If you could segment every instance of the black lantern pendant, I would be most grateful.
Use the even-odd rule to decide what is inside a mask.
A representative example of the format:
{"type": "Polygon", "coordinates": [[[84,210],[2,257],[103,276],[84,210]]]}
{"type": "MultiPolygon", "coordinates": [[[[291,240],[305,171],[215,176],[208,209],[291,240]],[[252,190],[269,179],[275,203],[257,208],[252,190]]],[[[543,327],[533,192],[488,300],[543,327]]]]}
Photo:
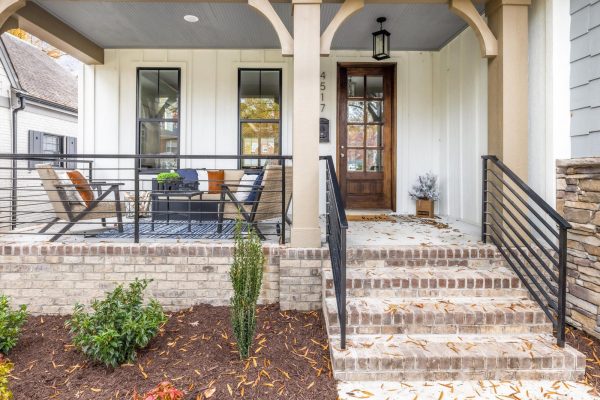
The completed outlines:
{"type": "Polygon", "coordinates": [[[387,30],[383,29],[383,24],[387,19],[384,17],[380,17],[376,20],[380,25],[380,30],[376,32],[373,32],[373,58],[377,60],[382,60],[390,58],[390,34],[387,30]]]}

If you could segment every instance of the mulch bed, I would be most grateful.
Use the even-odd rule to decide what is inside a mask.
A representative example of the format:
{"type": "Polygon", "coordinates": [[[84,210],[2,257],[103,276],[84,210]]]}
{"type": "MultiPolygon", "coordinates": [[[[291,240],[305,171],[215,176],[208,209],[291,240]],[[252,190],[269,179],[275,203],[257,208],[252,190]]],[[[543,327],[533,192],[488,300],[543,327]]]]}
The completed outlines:
{"type": "Polygon", "coordinates": [[[253,399],[336,399],[337,393],[331,370],[327,338],[320,312],[283,312],[275,305],[259,307],[257,331],[251,358],[245,362],[239,359],[230,325],[228,308],[202,305],[172,314],[158,337],[153,340],[147,349],[139,352],[136,363],[112,369],[91,362],[71,345],[68,330],[64,327],[65,317],[49,316],[31,317],[24,328],[19,344],[9,355],[15,366],[10,382],[16,400],[55,399],[131,399],[134,390],[143,393],[163,381],[169,381],[186,393],[185,399],[195,400],[240,398],[253,399]]]}
{"type": "Polygon", "coordinates": [[[586,369],[584,382],[594,387],[596,392],[595,395],[600,396],[600,340],[588,334],[581,330],[571,327],[567,327],[566,338],[566,343],[586,355],[586,369]]]}

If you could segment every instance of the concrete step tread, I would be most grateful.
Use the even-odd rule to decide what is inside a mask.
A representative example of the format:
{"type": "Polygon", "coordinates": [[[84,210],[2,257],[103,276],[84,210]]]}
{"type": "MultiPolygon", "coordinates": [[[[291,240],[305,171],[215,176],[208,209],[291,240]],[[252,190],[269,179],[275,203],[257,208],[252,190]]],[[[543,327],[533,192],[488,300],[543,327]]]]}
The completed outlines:
{"type": "MultiPolygon", "coordinates": [[[[478,312],[487,313],[494,313],[498,311],[515,313],[520,312],[543,312],[536,302],[527,298],[511,298],[509,302],[506,298],[485,298],[459,297],[450,299],[444,298],[420,298],[416,299],[396,298],[355,297],[346,299],[348,314],[355,310],[361,313],[375,313],[382,314],[386,313],[390,314],[416,312],[429,312],[446,314],[459,312],[468,313],[474,313],[478,312]]],[[[337,304],[335,298],[327,298],[325,301],[327,307],[328,313],[337,313],[337,304]]]]}
{"type": "MultiPolygon", "coordinates": [[[[510,267],[489,264],[491,265],[443,266],[421,266],[417,267],[411,266],[367,266],[347,265],[346,274],[346,279],[388,279],[395,278],[406,279],[451,278],[457,279],[498,278],[507,278],[517,277],[510,267]]],[[[327,279],[332,279],[333,275],[331,268],[326,268],[323,272],[327,279]]]]}
{"type": "MultiPolygon", "coordinates": [[[[571,359],[573,368],[585,367],[585,356],[570,346],[563,348],[558,347],[554,338],[551,334],[491,335],[411,335],[398,334],[394,335],[352,335],[347,338],[347,349],[341,349],[339,336],[335,335],[330,337],[331,351],[334,362],[334,369],[341,365],[334,360],[351,358],[352,359],[451,359],[455,358],[484,361],[489,360],[493,362],[506,358],[530,360],[534,363],[524,363],[521,367],[533,368],[531,367],[552,368],[554,364],[545,365],[543,359],[567,358],[571,359]]],[[[368,369],[388,369],[384,363],[379,363],[379,368],[372,364],[368,369]]],[[[427,367],[418,363],[404,366],[418,369],[427,367]]],[[[492,369],[494,365],[486,365],[492,369]]]]}

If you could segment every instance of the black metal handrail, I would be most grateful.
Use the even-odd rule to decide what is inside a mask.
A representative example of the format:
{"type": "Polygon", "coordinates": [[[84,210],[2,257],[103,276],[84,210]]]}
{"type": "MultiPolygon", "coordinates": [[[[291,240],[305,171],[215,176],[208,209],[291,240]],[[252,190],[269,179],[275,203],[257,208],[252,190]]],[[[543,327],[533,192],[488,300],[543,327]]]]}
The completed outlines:
{"type": "Polygon", "coordinates": [[[325,161],[326,167],[326,237],[329,249],[332,269],[334,287],[336,298],[338,317],[340,326],[341,346],[342,350],[346,348],[346,324],[347,320],[346,305],[346,232],[348,228],[348,224],[342,199],[340,187],[337,179],[334,162],[332,156],[321,156],[320,159],[325,161]]]}
{"type": "Polygon", "coordinates": [[[105,239],[132,239],[136,244],[142,239],[206,239],[227,237],[232,229],[229,220],[239,219],[243,221],[246,229],[252,228],[263,238],[270,235],[286,243],[286,222],[291,225],[288,213],[291,202],[291,155],[184,155],[166,154],[158,155],[136,154],[18,154],[0,153],[0,237],[7,239],[11,235],[38,235],[44,238],[50,234],[52,242],[62,237],[77,236],[105,239]],[[256,166],[268,163],[279,165],[280,170],[269,174],[266,168],[260,185],[245,186],[234,180],[215,181],[204,178],[192,182],[171,184],[164,190],[158,182],[158,173],[180,168],[187,170],[224,170],[225,176],[233,170],[233,176],[238,176],[240,172],[257,175],[261,172],[251,167],[241,168],[242,160],[249,161],[256,166]],[[96,197],[90,202],[78,197],[81,190],[65,175],[67,171],[79,169],[96,197]],[[42,178],[41,170],[37,170],[38,164],[47,164],[55,171],[50,177],[42,178]],[[141,167],[142,160],[154,162],[162,168],[141,167]],[[245,193],[252,194],[252,199],[241,198],[245,193]]]}
{"type": "Polygon", "coordinates": [[[567,232],[572,225],[509,168],[494,155],[484,155],[482,161],[482,242],[490,240],[497,248],[553,324],[558,346],[565,347],[567,254],[567,232]]]}

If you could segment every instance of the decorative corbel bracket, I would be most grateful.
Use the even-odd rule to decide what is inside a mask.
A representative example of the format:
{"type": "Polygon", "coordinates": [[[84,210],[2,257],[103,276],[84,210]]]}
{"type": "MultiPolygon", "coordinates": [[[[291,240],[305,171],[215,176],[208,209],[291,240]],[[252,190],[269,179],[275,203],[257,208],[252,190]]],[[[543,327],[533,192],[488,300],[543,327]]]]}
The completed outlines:
{"type": "Polygon", "coordinates": [[[479,40],[482,57],[488,58],[492,58],[498,55],[498,45],[497,40],[484,19],[474,6],[471,0],[449,0],[449,7],[451,11],[466,21],[476,34],[479,40]]]}
{"type": "Polygon", "coordinates": [[[284,56],[293,56],[293,44],[294,44],[292,36],[273,7],[269,0],[248,0],[248,4],[266,17],[272,25],[275,30],[280,42],[283,57],[284,56]]]}
{"type": "Polygon", "coordinates": [[[331,45],[335,34],[341,25],[349,18],[364,7],[364,0],[345,0],[341,7],[336,14],[322,35],[320,45],[320,52],[322,56],[329,56],[331,51],[331,45]]]}
{"type": "Polygon", "coordinates": [[[26,0],[0,0],[0,26],[3,26],[8,19],[18,10],[26,5],[26,0]]]}

